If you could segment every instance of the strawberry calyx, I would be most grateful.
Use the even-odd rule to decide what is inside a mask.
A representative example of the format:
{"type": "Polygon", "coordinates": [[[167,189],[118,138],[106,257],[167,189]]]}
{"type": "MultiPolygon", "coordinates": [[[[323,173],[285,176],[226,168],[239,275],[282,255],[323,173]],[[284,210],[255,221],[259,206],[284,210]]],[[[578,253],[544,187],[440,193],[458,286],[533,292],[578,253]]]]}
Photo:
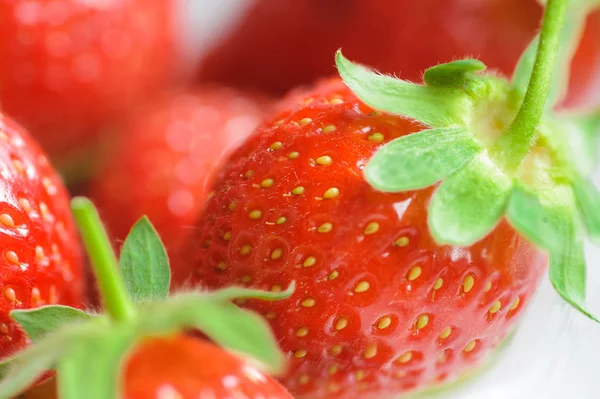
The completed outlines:
{"type": "Polygon", "coordinates": [[[574,160],[582,155],[569,150],[592,140],[591,128],[598,126],[600,118],[596,115],[573,119],[552,110],[564,93],[564,78],[581,32],[582,21],[593,4],[585,0],[567,6],[567,0],[548,0],[540,34],[524,52],[511,82],[484,71],[486,66],[478,60],[461,60],[435,66],[424,72],[424,84],[414,84],[381,74],[346,59],[339,50],[336,56],[336,65],[343,80],[363,102],[375,109],[403,116],[425,126],[425,130],[390,141],[372,157],[364,172],[366,180],[375,188],[384,192],[398,192],[438,185],[430,203],[428,222],[430,233],[439,244],[469,246],[485,237],[504,218],[526,238],[547,252],[550,258],[550,278],[556,290],[569,303],[592,320],[599,321],[585,309],[586,268],[582,245],[586,233],[594,239],[600,232],[600,194],[588,178],[595,163],[591,158],[574,160]],[[563,145],[571,141],[579,144],[563,145]]]}
{"type": "Polygon", "coordinates": [[[199,330],[216,344],[241,355],[256,359],[257,367],[274,374],[283,371],[285,361],[265,320],[257,314],[237,307],[232,301],[238,299],[278,300],[287,298],[293,293],[294,283],[284,292],[271,292],[233,287],[211,292],[192,291],[176,293],[169,297],[170,273],[168,258],[161,241],[148,219],[144,217],[133,227],[125,242],[118,262],[93,204],[85,198],[75,198],[72,203],[72,209],[91,260],[106,310],[102,315],[63,306],[49,306],[23,311],[14,311],[10,314],[28,334],[34,344],[0,363],[0,397],[12,397],[29,387],[50,370],[56,370],[59,396],[67,399],[76,398],[109,399],[121,396],[121,371],[128,356],[143,339],[184,333],[190,330],[199,330]]]}

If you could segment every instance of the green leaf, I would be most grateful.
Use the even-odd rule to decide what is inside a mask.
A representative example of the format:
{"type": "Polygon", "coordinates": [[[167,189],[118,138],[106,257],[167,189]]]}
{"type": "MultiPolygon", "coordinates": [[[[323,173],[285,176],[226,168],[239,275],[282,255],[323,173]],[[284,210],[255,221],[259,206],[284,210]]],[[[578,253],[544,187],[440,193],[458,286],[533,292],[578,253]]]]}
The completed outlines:
{"type": "Polygon", "coordinates": [[[123,361],[139,337],[135,330],[127,326],[117,326],[113,324],[108,333],[91,334],[71,345],[68,351],[60,360],[57,367],[58,396],[62,399],[112,399],[120,397],[122,368],[123,361]]]}
{"type": "MultiPolygon", "coordinates": [[[[571,63],[583,32],[586,14],[588,10],[587,6],[577,5],[569,8],[561,35],[559,53],[557,57],[557,64],[552,83],[546,104],[546,108],[550,110],[564,97],[568,85],[571,63]]],[[[518,63],[513,76],[513,85],[523,94],[526,92],[532,72],[539,43],[539,35],[537,35],[522,55],[518,63]]]]}
{"type": "Polygon", "coordinates": [[[365,170],[366,179],[376,189],[386,192],[396,192],[420,189],[432,185],[455,172],[471,160],[477,153],[481,151],[481,147],[467,130],[463,128],[441,128],[423,131],[404,136],[392,141],[381,148],[371,159],[365,170]]]}
{"type": "Polygon", "coordinates": [[[417,85],[389,76],[381,75],[368,68],[347,60],[339,50],[336,55],[336,64],[339,74],[354,93],[365,103],[373,108],[414,119],[433,128],[453,126],[466,126],[473,104],[468,94],[463,90],[451,88],[417,85]]]}
{"type": "Polygon", "coordinates": [[[127,289],[135,301],[143,301],[155,299],[162,299],[168,297],[170,282],[170,270],[168,257],[164,247],[156,231],[148,219],[144,215],[134,226],[125,241],[120,258],[120,265],[127,289]]]}
{"type": "Polygon", "coordinates": [[[590,180],[579,177],[572,180],[572,186],[580,210],[589,235],[592,240],[596,241],[600,241],[600,193],[593,183],[590,180]]]}
{"type": "Polygon", "coordinates": [[[431,201],[429,212],[429,225],[431,233],[438,243],[465,246],[471,245],[479,240],[489,233],[502,218],[513,183],[512,179],[504,173],[483,153],[473,159],[462,169],[442,182],[431,201]]]}
{"type": "Polygon", "coordinates": [[[476,72],[481,72],[486,70],[486,65],[481,61],[474,59],[463,59],[438,65],[427,69],[424,74],[424,82],[430,86],[440,86],[460,88],[464,88],[475,81],[474,78],[476,72]]]}
{"type": "Polygon", "coordinates": [[[20,324],[33,342],[37,342],[49,333],[54,332],[68,324],[90,320],[93,316],[81,310],[65,306],[57,305],[51,305],[38,308],[25,310],[13,310],[9,315],[20,324]]]}

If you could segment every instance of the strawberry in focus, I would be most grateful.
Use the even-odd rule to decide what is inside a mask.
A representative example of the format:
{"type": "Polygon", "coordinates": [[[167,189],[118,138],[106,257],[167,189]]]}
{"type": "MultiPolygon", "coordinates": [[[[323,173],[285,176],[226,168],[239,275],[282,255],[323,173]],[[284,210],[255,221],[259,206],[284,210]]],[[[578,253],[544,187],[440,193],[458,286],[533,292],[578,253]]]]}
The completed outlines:
{"type": "Polygon", "coordinates": [[[82,254],[76,230],[69,209],[69,197],[58,174],[51,166],[39,147],[19,125],[9,118],[0,114],[0,166],[3,197],[0,203],[0,245],[2,249],[0,260],[2,271],[0,278],[2,297],[0,303],[0,359],[26,346],[30,340],[9,316],[11,310],[37,307],[50,304],[58,304],[81,307],[85,301],[82,254]]]}
{"type": "Polygon", "coordinates": [[[102,5],[73,0],[45,1],[22,1],[0,0],[0,9],[0,56],[0,102],[2,109],[28,128],[53,159],[65,161],[78,150],[84,150],[97,139],[103,126],[116,120],[150,95],[163,87],[172,77],[174,65],[174,50],[172,26],[172,2],[168,0],[130,0],[106,2],[102,5]]]}
{"type": "Polygon", "coordinates": [[[368,185],[362,171],[373,154],[385,143],[423,128],[407,119],[375,111],[361,102],[340,79],[323,82],[311,91],[295,93],[285,100],[284,110],[268,121],[230,158],[214,186],[215,192],[196,227],[197,234],[191,254],[194,267],[173,274],[213,288],[241,283],[275,291],[295,280],[299,288],[290,300],[266,304],[247,304],[265,315],[292,363],[285,385],[298,397],[351,397],[352,392],[361,392],[359,397],[404,391],[454,379],[487,355],[510,333],[523,307],[529,302],[547,265],[546,255],[532,246],[505,222],[479,243],[465,248],[437,245],[428,232],[427,218],[432,189],[396,194],[381,193],[368,185]]]}
{"type": "Polygon", "coordinates": [[[153,102],[137,113],[121,130],[121,140],[91,184],[91,196],[99,208],[111,234],[119,240],[123,240],[134,223],[144,214],[150,217],[170,252],[174,252],[179,244],[184,241],[191,232],[190,228],[205,202],[211,176],[219,162],[224,157],[249,135],[262,118],[268,103],[261,97],[222,87],[204,87],[192,92],[179,92],[170,94],[153,102]]]}
{"type": "MultiPolygon", "coordinates": [[[[459,56],[471,55],[507,75],[511,74],[520,55],[538,29],[542,11],[538,0],[387,0],[372,2],[357,0],[310,0],[301,2],[256,1],[241,21],[202,61],[199,76],[202,81],[214,81],[243,87],[262,88],[280,94],[298,85],[311,83],[321,77],[327,77],[335,73],[330,54],[341,47],[350,58],[373,67],[381,72],[395,74],[411,81],[420,81],[422,70],[442,62],[449,62],[459,56]]],[[[600,64],[599,35],[600,12],[591,17],[584,41],[573,62],[573,86],[567,105],[574,106],[591,100],[590,95],[598,92],[597,72],[600,64]]]]}

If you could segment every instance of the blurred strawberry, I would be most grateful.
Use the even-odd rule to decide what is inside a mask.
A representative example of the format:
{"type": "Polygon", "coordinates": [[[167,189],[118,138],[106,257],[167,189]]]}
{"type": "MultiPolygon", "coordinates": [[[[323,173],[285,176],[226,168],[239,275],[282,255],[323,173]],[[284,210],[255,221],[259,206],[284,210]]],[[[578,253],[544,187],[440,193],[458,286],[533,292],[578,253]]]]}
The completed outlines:
{"type": "Polygon", "coordinates": [[[206,199],[209,178],[216,165],[234,147],[248,136],[261,119],[267,103],[265,99],[220,87],[205,87],[192,92],[173,93],[155,101],[136,114],[121,131],[123,140],[114,151],[111,159],[98,174],[91,186],[92,195],[114,237],[123,240],[137,219],[145,214],[150,217],[161,235],[167,248],[171,250],[190,233],[195,219],[206,199]]]}
{"type": "Polygon", "coordinates": [[[0,102],[2,109],[27,127],[53,158],[64,157],[89,144],[99,133],[103,125],[116,119],[165,83],[173,67],[172,0],[128,0],[96,2],[71,0],[41,1],[24,1],[0,0],[0,64],[0,102]]]}
{"type": "MultiPolygon", "coordinates": [[[[510,75],[520,55],[538,29],[542,11],[537,0],[381,0],[372,2],[357,0],[307,0],[303,1],[256,1],[240,24],[215,48],[207,54],[201,65],[200,78],[207,81],[215,81],[247,87],[263,88],[280,94],[295,86],[312,82],[315,78],[335,74],[332,54],[341,47],[350,58],[372,66],[383,72],[397,74],[404,79],[419,81],[422,72],[425,68],[463,56],[474,56],[493,68],[510,75]]],[[[598,92],[598,85],[591,87],[596,71],[600,69],[600,46],[600,16],[596,15],[587,32],[585,40],[575,60],[574,87],[583,100],[588,98],[590,92],[598,92]]],[[[574,104],[580,101],[574,98],[570,103],[574,104]]]]}

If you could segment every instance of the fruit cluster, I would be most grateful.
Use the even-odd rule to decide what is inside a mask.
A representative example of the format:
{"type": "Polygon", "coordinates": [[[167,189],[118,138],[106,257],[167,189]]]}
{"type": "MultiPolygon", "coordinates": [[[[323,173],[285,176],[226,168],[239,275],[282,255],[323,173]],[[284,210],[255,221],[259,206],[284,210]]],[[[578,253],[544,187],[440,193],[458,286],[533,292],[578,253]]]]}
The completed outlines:
{"type": "Polygon", "coordinates": [[[597,165],[597,138],[600,127],[600,1],[589,0],[510,0],[252,1],[236,24],[220,27],[221,36],[204,49],[195,74],[186,73],[179,43],[175,0],[128,0],[101,2],[66,0],[0,0],[0,206],[0,398],[139,399],[311,398],[376,399],[441,389],[463,379],[490,362],[513,332],[546,273],[562,299],[593,321],[599,321],[585,306],[586,267],[582,242],[600,236],[600,195],[590,179],[597,165]]]}

